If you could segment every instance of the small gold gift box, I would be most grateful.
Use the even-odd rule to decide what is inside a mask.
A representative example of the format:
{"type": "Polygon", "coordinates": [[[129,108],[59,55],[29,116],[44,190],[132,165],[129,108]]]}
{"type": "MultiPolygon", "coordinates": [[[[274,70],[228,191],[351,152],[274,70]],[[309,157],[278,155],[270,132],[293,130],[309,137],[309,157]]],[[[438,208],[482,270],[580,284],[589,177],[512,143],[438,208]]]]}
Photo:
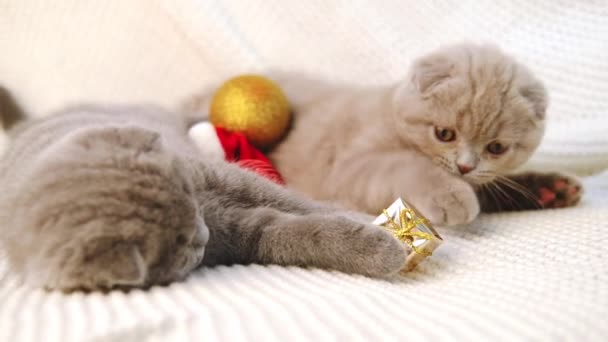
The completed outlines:
{"type": "Polygon", "coordinates": [[[418,212],[415,208],[399,198],[395,202],[373,221],[373,224],[380,226],[394,234],[398,239],[408,246],[411,250],[406,259],[406,265],[403,270],[405,272],[413,270],[423,259],[430,255],[443,241],[427,219],[418,212]]]}

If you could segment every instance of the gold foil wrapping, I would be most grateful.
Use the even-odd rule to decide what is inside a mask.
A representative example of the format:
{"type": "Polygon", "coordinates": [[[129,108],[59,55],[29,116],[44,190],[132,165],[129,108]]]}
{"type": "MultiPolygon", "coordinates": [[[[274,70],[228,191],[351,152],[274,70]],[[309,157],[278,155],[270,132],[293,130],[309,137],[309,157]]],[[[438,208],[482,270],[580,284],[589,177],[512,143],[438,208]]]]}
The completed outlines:
{"type": "Polygon", "coordinates": [[[287,98],[283,92],[276,83],[269,79],[258,75],[242,75],[229,80],[217,90],[212,100],[209,117],[210,123],[233,132],[243,133],[253,144],[259,147],[268,147],[274,144],[285,134],[290,121],[291,115],[287,98]]]}
{"type": "Polygon", "coordinates": [[[410,251],[406,259],[406,264],[403,270],[405,272],[413,270],[421,261],[432,253],[443,241],[427,219],[418,212],[415,208],[399,198],[372,222],[377,225],[391,232],[408,247],[410,251]]]}

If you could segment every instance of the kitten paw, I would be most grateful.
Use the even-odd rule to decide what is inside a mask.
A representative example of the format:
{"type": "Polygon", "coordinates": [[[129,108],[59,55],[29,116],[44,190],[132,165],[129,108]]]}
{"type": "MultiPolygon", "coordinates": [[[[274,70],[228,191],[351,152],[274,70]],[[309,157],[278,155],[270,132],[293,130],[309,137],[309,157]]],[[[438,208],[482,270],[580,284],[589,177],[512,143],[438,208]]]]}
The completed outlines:
{"type": "Polygon", "coordinates": [[[392,275],[397,273],[405,267],[407,252],[402,242],[401,242],[390,233],[377,226],[368,224],[364,228],[366,235],[365,239],[357,240],[352,247],[356,250],[365,251],[367,257],[362,260],[358,266],[358,273],[374,277],[383,277],[392,275]]]}
{"type": "MultiPolygon", "coordinates": [[[[340,214],[336,215],[332,214],[326,215],[310,214],[291,221],[291,226],[298,225],[297,247],[290,248],[286,253],[287,257],[276,257],[272,259],[280,259],[284,265],[287,259],[294,259],[290,263],[300,264],[335,270],[351,274],[359,274],[374,277],[384,277],[398,273],[405,265],[407,251],[404,245],[389,232],[368,222],[362,223],[346,218],[340,214]]],[[[276,253],[278,248],[275,239],[269,249],[273,249],[276,253]]],[[[287,239],[290,244],[295,236],[291,235],[287,239]]],[[[285,252],[281,250],[281,255],[285,252]]]]}
{"type": "Polygon", "coordinates": [[[583,189],[581,183],[574,177],[569,176],[557,173],[548,173],[528,172],[523,174],[512,175],[499,179],[492,184],[480,188],[478,194],[484,212],[498,212],[511,211],[534,210],[554,208],[562,208],[576,205],[580,200],[583,193],[583,189]]]}
{"type": "Polygon", "coordinates": [[[570,207],[578,204],[583,193],[583,188],[581,184],[576,178],[556,173],[553,174],[549,174],[537,175],[535,181],[531,185],[530,189],[535,193],[538,199],[538,203],[544,208],[561,208],[570,207]]]}
{"type": "Polygon", "coordinates": [[[480,206],[474,191],[469,185],[463,183],[443,191],[437,191],[428,195],[427,199],[419,207],[415,202],[414,204],[433,224],[440,225],[455,225],[469,223],[477,217],[480,211],[480,206]]]}

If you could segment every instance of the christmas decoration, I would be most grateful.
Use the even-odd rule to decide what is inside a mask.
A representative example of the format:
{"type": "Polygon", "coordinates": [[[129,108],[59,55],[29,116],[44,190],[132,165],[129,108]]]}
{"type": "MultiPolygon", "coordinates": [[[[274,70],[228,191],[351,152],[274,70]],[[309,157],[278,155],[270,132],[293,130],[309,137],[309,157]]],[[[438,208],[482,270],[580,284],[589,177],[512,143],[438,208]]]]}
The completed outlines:
{"type": "Polygon", "coordinates": [[[235,163],[241,167],[248,169],[283,186],[284,182],[281,176],[266,156],[249,142],[243,133],[234,133],[220,127],[217,127],[208,122],[202,122],[193,126],[188,133],[190,137],[201,151],[202,153],[211,158],[222,158],[229,162],[235,163]]]}
{"type": "Polygon", "coordinates": [[[406,259],[406,264],[403,271],[411,271],[425,258],[431,254],[443,241],[427,219],[420,214],[415,208],[399,198],[387,209],[372,222],[377,225],[391,232],[411,250],[406,259]]]}
{"type": "Polygon", "coordinates": [[[262,148],[267,148],[280,140],[287,130],[290,121],[291,115],[287,99],[280,88],[272,81],[264,77],[256,75],[244,75],[229,80],[219,88],[212,99],[209,119],[215,126],[223,128],[231,132],[241,133],[256,146],[262,148]]]}

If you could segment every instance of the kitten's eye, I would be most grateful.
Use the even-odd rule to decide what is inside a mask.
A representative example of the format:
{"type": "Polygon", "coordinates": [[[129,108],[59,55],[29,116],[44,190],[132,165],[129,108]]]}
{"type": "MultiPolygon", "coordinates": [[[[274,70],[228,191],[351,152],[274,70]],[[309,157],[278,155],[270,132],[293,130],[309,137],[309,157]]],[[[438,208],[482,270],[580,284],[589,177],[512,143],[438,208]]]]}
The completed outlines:
{"type": "Polygon", "coordinates": [[[435,127],[435,135],[437,139],[443,142],[450,142],[455,140],[456,138],[456,133],[454,130],[445,128],[435,127]]]}
{"type": "Polygon", "coordinates": [[[504,153],[508,150],[508,146],[506,146],[502,144],[499,142],[493,142],[489,144],[488,144],[486,148],[488,152],[494,155],[499,155],[504,153]]]}

